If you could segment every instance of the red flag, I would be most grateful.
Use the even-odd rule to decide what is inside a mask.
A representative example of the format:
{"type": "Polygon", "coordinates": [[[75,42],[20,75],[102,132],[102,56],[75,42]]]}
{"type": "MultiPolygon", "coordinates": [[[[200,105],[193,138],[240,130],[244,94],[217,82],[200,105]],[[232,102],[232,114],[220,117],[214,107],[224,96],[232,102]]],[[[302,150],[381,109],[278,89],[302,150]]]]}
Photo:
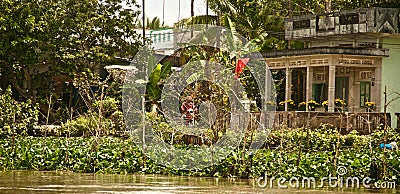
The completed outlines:
{"type": "Polygon", "coordinates": [[[235,74],[234,78],[237,78],[235,79],[239,78],[240,74],[244,71],[243,70],[248,62],[249,62],[250,58],[241,58],[243,59],[239,59],[236,66],[235,70],[235,74]]]}

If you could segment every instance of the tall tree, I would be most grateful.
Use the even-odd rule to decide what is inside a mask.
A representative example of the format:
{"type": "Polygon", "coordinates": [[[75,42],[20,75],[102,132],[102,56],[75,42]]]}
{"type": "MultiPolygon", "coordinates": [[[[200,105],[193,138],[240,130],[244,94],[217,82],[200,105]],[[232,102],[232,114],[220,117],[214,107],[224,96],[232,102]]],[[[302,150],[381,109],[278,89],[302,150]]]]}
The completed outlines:
{"type": "MultiPolygon", "coordinates": [[[[249,39],[262,36],[266,32],[268,33],[268,37],[264,37],[263,41],[260,42],[262,50],[275,50],[286,49],[288,46],[284,39],[284,19],[287,17],[311,14],[321,13],[333,11],[352,9],[363,7],[389,7],[400,8],[400,0],[355,0],[353,1],[345,0],[286,0],[220,0],[209,0],[211,9],[215,12],[220,11],[222,14],[222,18],[230,17],[239,33],[249,39]]],[[[297,42],[293,42],[295,48],[300,47],[303,46],[297,42]]],[[[225,21],[223,25],[227,26],[225,21]]]]}
{"type": "Polygon", "coordinates": [[[195,16],[194,15],[194,0],[191,0],[191,17],[195,16]]]}
{"type": "Polygon", "coordinates": [[[282,1],[274,0],[264,0],[260,1],[252,0],[248,1],[238,0],[209,0],[210,7],[214,12],[219,11],[222,13],[222,25],[228,26],[226,17],[229,17],[240,34],[248,39],[259,38],[263,41],[260,42],[262,50],[280,49],[285,48],[284,34],[281,33],[284,29],[283,21],[286,13],[275,11],[277,10],[281,10],[287,5],[283,5],[282,1]]]}
{"type": "Polygon", "coordinates": [[[0,2],[0,49],[0,76],[3,81],[1,86],[11,85],[21,95],[26,99],[34,99],[45,91],[52,91],[52,78],[58,75],[63,75],[72,80],[77,80],[76,85],[80,85],[78,79],[86,76],[83,75],[95,75],[100,65],[109,63],[116,57],[132,57],[140,46],[139,36],[134,31],[135,26],[138,22],[138,14],[136,10],[138,6],[134,0],[126,0],[123,6],[123,0],[98,1],[94,0],[60,0],[52,1],[30,0],[5,0],[0,2]]]}

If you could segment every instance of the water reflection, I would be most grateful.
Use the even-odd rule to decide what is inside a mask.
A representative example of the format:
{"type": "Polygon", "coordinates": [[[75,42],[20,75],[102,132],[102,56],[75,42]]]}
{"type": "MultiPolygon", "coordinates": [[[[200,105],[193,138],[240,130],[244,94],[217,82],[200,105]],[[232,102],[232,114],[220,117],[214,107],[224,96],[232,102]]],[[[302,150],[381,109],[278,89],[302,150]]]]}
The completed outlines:
{"type": "Polygon", "coordinates": [[[372,193],[383,192],[388,193],[397,192],[394,190],[348,190],[340,189],[330,190],[324,189],[314,190],[298,189],[258,188],[256,180],[250,179],[203,178],[191,177],[151,175],[144,175],[136,174],[132,175],[99,174],[60,172],[47,172],[25,171],[13,171],[11,172],[0,172],[0,193],[20,193],[24,192],[47,193],[137,193],[266,193],[273,194],[296,193],[301,194],[305,193],[310,194],[329,193],[348,193],[352,192],[359,193],[372,193]]]}

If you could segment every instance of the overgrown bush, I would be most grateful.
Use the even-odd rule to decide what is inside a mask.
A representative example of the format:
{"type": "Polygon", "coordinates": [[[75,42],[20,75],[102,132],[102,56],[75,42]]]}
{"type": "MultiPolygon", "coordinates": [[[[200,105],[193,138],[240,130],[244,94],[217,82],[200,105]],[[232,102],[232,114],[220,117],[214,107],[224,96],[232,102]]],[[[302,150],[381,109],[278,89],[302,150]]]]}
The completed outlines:
{"type": "Polygon", "coordinates": [[[95,135],[95,130],[97,127],[96,125],[97,121],[96,121],[92,118],[86,115],[82,115],[72,120],[69,120],[65,123],[63,123],[61,129],[58,134],[54,135],[62,136],[67,134],[68,135],[72,137],[87,136],[95,135]]]}
{"type": "Polygon", "coordinates": [[[93,104],[93,108],[98,111],[100,108],[100,104],[102,107],[101,112],[102,110],[103,117],[107,117],[105,118],[111,117],[111,115],[118,111],[120,111],[120,107],[119,104],[121,103],[114,98],[106,96],[102,101],[100,100],[94,102],[93,104]]]}
{"type": "Polygon", "coordinates": [[[84,114],[77,117],[62,124],[62,127],[58,134],[54,134],[59,136],[68,134],[69,136],[78,137],[83,136],[106,135],[113,135],[113,136],[121,134],[125,130],[125,126],[122,112],[119,108],[119,102],[115,98],[107,97],[102,101],[96,101],[93,105],[93,112],[88,111],[84,114]],[[99,114],[99,109],[101,113],[101,120],[99,114]]]}
{"type": "Polygon", "coordinates": [[[22,134],[37,135],[38,131],[36,129],[38,125],[38,120],[39,112],[38,105],[33,103],[29,100],[26,102],[21,102],[17,101],[12,98],[12,91],[10,86],[4,91],[0,90],[0,114],[1,112],[0,119],[0,137],[5,137],[14,135],[18,134],[22,134]]]}
{"type": "MultiPolygon", "coordinates": [[[[116,133],[125,131],[125,126],[123,114],[121,107],[121,101],[115,98],[107,96],[102,102],[102,116],[108,124],[106,124],[109,128],[107,133],[110,134],[116,134],[116,133]]],[[[100,107],[101,101],[96,101],[93,105],[94,109],[98,111],[100,107]]]]}

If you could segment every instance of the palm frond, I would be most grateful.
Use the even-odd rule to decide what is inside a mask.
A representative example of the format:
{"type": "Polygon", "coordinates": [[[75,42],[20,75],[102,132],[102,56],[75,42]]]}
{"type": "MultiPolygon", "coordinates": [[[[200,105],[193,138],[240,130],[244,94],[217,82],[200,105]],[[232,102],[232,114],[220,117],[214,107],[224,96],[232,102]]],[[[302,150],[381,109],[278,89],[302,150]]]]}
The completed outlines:
{"type": "Polygon", "coordinates": [[[207,15],[198,15],[200,16],[195,16],[183,19],[174,24],[174,27],[181,28],[188,26],[193,25],[205,24],[216,25],[218,18],[217,16],[211,15],[205,16],[207,15]]]}

